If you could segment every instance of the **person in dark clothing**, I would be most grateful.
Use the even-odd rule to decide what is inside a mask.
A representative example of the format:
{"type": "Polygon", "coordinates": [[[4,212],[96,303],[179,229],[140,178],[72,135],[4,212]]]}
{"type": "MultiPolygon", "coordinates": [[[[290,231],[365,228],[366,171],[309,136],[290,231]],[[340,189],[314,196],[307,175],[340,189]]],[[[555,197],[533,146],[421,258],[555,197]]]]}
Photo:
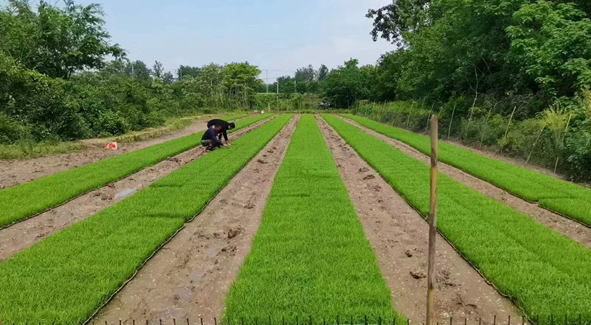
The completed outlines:
{"type": "MultiPolygon", "coordinates": [[[[218,134],[221,130],[221,126],[217,125],[213,125],[209,127],[208,128],[208,129],[204,134],[201,141],[201,145],[205,147],[207,151],[212,151],[224,145],[220,139],[218,139],[218,134]]],[[[229,147],[228,143],[224,146],[229,147]]]]}
{"type": "Polygon", "coordinates": [[[220,141],[221,141],[223,135],[224,140],[229,147],[230,145],[228,141],[227,131],[235,128],[235,123],[231,122],[229,122],[219,119],[214,119],[210,121],[209,121],[207,125],[209,129],[209,127],[216,125],[220,126],[221,130],[217,131],[217,136],[220,141]]]}

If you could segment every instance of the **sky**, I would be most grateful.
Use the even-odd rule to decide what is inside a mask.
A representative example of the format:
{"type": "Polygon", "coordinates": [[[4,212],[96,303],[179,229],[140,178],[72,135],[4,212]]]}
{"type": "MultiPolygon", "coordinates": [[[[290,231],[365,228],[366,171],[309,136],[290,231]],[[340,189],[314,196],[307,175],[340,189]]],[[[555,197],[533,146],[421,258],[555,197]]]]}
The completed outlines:
{"type": "Polygon", "coordinates": [[[150,67],[156,59],[164,64],[165,70],[172,71],[180,65],[201,66],[212,62],[220,64],[246,61],[259,67],[263,72],[261,77],[265,78],[268,69],[269,82],[282,75],[291,75],[298,68],[312,64],[316,69],[322,64],[335,68],[351,58],[357,58],[361,64],[374,64],[382,54],[395,49],[393,45],[384,40],[373,41],[369,35],[373,22],[364,16],[369,8],[376,8],[388,4],[392,0],[275,0],[190,0],[76,0],[81,4],[100,3],[105,11],[106,27],[112,37],[112,41],[122,46],[128,53],[129,59],[145,61],[150,67]]]}

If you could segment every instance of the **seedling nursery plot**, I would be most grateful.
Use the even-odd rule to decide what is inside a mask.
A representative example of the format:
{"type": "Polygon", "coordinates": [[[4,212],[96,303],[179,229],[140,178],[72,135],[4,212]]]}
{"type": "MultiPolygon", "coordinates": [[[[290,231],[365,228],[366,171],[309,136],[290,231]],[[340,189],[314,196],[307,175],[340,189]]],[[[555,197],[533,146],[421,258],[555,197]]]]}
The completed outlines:
{"type": "MultiPolygon", "coordinates": [[[[442,142],[439,146],[439,159],[443,162],[458,168],[466,172],[493,184],[515,195],[532,202],[537,202],[543,207],[571,218],[591,227],[591,190],[578,185],[549,176],[532,170],[477,154],[465,149],[442,142]]],[[[393,127],[365,118],[344,113],[343,116],[377,132],[405,143],[425,154],[430,155],[430,141],[429,137],[417,134],[398,128],[393,127]]]]}
{"type": "MultiPolygon", "coordinates": [[[[112,157],[93,163],[58,173],[26,183],[5,189],[0,191],[0,229],[28,218],[56,206],[94,189],[102,187],[155,164],[167,158],[178,154],[200,145],[202,133],[198,133],[128,153],[112,157]]],[[[270,116],[271,115],[260,115],[241,121],[233,131],[247,127],[270,116]]],[[[238,115],[227,119],[231,120],[244,115],[238,115]]]]}
{"type": "MultiPolygon", "coordinates": [[[[520,307],[533,319],[541,315],[570,315],[569,322],[577,321],[579,316],[588,323],[591,319],[591,271],[591,251],[582,245],[541,225],[530,218],[459,183],[439,172],[438,229],[486,278],[520,307]]],[[[429,167],[421,162],[404,154],[395,148],[334,116],[323,115],[324,119],[417,210],[426,217],[429,211],[429,167]]],[[[539,322],[550,320],[542,317],[539,322]]]]}
{"type": "MultiPolygon", "coordinates": [[[[379,318],[390,321],[398,315],[393,308],[389,290],[379,270],[374,253],[367,240],[336,166],[313,115],[303,115],[292,137],[290,145],[276,177],[263,216],[262,223],[255,238],[252,249],[227,297],[225,322],[238,324],[242,321],[253,325],[257,319],[265,322],[270,318],[279,323],[284,317],[293,323],[298,316],[305,323],[309,323],[310,317],[319,325],[323,319],[334,324],[336,315],[343,317],[343,322],[363,323],[365,314],[375,324],[379,318]]],[[[398,317],[398,321],[404,324],[404,319],[398,317]]]]}
{"type": "MultiPolygon", "coordinates": [[[[404,324],[407,320],[395,307],[413,317],[397,299],[404,299],[406,304],[421,305],[426,293],[421,290],[424,279],[416,279],[417,293],[408,297],[395,297],[396,288],[389,288],[383,276],[410,277],[393,257],[394,272],[381,270],[332,155],[313,115],[302,115],[275,178],[265,208],[261,207],[262,218],[249,251],[242,251],[240,257],[225,257],[237,267],[232,271],[221,268],[210,270],[214,272],[238,272],[229,289],[223,284],[213,290],[229,290],[224,302],[226,308],[213,316],[206,310],[192,317],[191,324],[197,324],[200,317],[216,319],[214,324],[228,325],[287,324],[392,324],[404,324]]],[[[133,195],[92,216],[46,238],[0,263],[0,324],[80,324],[88,320],[116,294],[163,245],[201,212],[212,198],[286,126],[292,115],[278,115],[232,143],[232,148],[217,150],[183,166],[133,195]]],[[[539,224],[527,216],[483,195],[440,173],[439,178],[438,230],[486,279],[523,311],[524,315],[540,324],[557,324],[559,318],[571,325],[591,322],[591,251],[584,246],[539,224]]],[[[429,211],[429,167],[336,116],[326,114],[321,117],[414,208],[425,217],[429,211]]],[[[479,315],[506,317],[507,310],[491,310],[484,308],[475,312],[479,315]]],[[[162,151],[191,146],[172,141],[159,146],[162,151]]],[[[266,115],[242,121],[240,128],[270,117],[266,115]]],[[[199,134],[184,139],[194,145],[201,139],[199,134]]],[[[121,160],[118,169],[139,162],[121,160]]],[[[63,174],[75,176],[78,182],[85,182],[84,174],[63,174]]],[[[208,300],[207,294],[196,293],[193,299],[208,300]]],[[[166,301],[168,311],[179,307],[172,301],[166,301]]],[[[403,215],[392,214],[396,222],[404,222],[403,215]]],[[[393,235],[391,245],[404,245],[393,235]]],[[[59,191],[61,183],[55,180],[53,191],[59,191]]],[[[462,282],[457,290],[472,290],[466,286],[462,282]]],[[[158,157],[158,150],[154,151],[144,151],[158,157]]],[[[122,322],[130,325],[131,315],[122,322]]],[[[142,325],[146,319],[135,319],[142,325]]],[[[172,319],[163,319],[169,325],[172,319]]]]}
{"type": "Polygon", "coordinates": [[[71,324],[84,322],[114,294],[158,248],[182,228],[184,223],[198,214],[220,189],[279,132],[292,116],[282,115],[235,141],[231,148],[215,151],[184,166],[134,195],[74,225],[43,240],[29,248],[0,263],[0,323],[7,324],[18,323],[71,324]],[[223,160],[225,168],[214,168],[223,160]]]}

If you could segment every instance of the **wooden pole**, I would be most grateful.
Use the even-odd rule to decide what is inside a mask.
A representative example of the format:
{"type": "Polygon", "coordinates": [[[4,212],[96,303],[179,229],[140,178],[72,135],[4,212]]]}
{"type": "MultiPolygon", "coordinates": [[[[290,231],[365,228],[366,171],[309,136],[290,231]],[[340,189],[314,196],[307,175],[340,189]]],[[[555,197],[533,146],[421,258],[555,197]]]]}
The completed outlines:
{"type": "Polygon", "coordinates": [[[437,224],[437,199],[438,151],[438,117],[433,114],[431,121],[431,165],[430,200],[429,227],[429,241],[428,264],[428,274],[427,279],[428,283],[427,304],[426,325],[433,325],[434,303],[434,278],[435,258],[436,246],[437,224]]]}

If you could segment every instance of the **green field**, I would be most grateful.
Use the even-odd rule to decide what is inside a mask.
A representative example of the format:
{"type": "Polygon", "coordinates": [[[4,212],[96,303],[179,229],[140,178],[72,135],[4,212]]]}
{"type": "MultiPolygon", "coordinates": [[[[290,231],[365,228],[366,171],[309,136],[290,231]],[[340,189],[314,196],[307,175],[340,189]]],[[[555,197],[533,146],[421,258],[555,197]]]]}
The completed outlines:
{"type": "MultiPolygon", "coordinates": [[[[63,203],[87,192],[124,178],[147,167],[154,165],[165,159],[200,145],[202,134],[195,134],[124,154],[112,157],[93,163],[58,173],[0,191],[0,229],[28,218],[63,203]]],[[[233,131],[244,128],[270,116],[271,115],[259,115],[239,122],[233,131]]]]}
{"type": "Polygon", "coordinates": [[[293,136],[285,158],[277,174],[264,212],[263,219],[252,248],[227,298],[225,321],[238,324],[241,319],[252,325],[256,319],[267,320],[269,316],[278,321],[284,317],[293,323],[298,315],[304,324],[311,316],[317,323],[324,319],[334,322],[337,315],[348,321],[352,315],[357,324],[364,322],[363,316],[367,315],[372,322],[377,323],[379,318],[391,320],[396,315],[391,302],[390,292],[379,270],[374,253],[365,236],[331,154],[325,142],[313,115],[303,115],[293,136]]]}
{"type": "Polygon", "coordinates": [[[217,150],[184,166],[134,195],[112,206],[41,241],[30,248],[20,252],[0,264],[0,322],[6,324],[27,322],[31,324],[44,323],[70,324],[83,322],[105,303],[114,292],[124,284],[153,252],[199,212],[235,174],[241,170],[288,122],[290,115],[281,115],[257,129],[234,141],[231,148],[217,150]],[[225,168],[216,168],[222,161],[225,168]]]}
{"type": "MultiPolygon", "coordinates": [[[[584,246],[539,224],[529,217],[516,211],[469,188],[440,173],[439,177],[438,228],[469,261],[491,282],[503,293],[507,295],[532,318],[539,315],[570,315],[571,321],[577,321],[579,313],[586,322],[591,321],[591,251],[584,246]]],[[[324,115],[324,119],[374,168],[416,209],[426,216],[429,211],[429,166],[406,155],[393,147],[334,116],[324,115]]]]}
{"type": "MultiPolygon", "coordinates": [[[[542,206],[591,226],[591,190],[587,188],[540,173],[535,171],[508,163],[483,156],[462,148],[441,142],[439,146],[439,159],[444,162],[491,183],[529,201],[537,202],[542,206]]],[[[430,141],[429,137],[421,135],[373,121],[369,119],[347,114],[343,116],[384,135],[403,142],[428,155],[430,154],[430,141]]]]}
{"type": "MultiPolygon", "coordinates": [[[[334,324],[338,315],[340,324],[364,324],[367,316],[369,323],[404,323],[406,310],[395,310],[391,293],[397,288],[388,288],[384,276],[411,277],[407,272],[382,273],[333,158],[313,115],[302,115],[274,181],[252,247],[226,297],[224,315],[204,315],[208,317],[222,316],[221,324],[264,325],[267,321],[306,324],[312,319],[314,324],[334,324]]],[[[46,238],[0,263],[0,324],[49,324],[82,323],[105,304],[143,265],[165,243],[189,221],[196,217],[208,203],[286,124],[293,115],[280,115],[234,141],[231,148],[217,150],[181,167],[148,187],[92,216],[46,238]]],[[[591,322],[591,250],[580,244],[538,223],[531,218],[440,173],[439,177],[438,228],[442,235],[491,283],[525,313],[529,319],[539,319],[541,325],[556,325],[548,321],[550,313],[563,320],[565,314],[570,325],[578,325],[579,316],[585,322],[591,322]]],[[[414,208],[426,217],[429,211],[429,166],[335,116],[326,113],[323,118],[414,208]]],[[[243,122],[243,126],[265,118],[260,116],[243,122]]],[[[394,265],[405,256],[392,256],[394,265]]],[[[404,297],[417,304],[417,297],[404,297]]],[[[474,290],[468,283],[463,290],[474,290]]],[[[212,272],[227,272],[224,267],[212,272]]],[[[195,299],[209,299],[196,294],[195,299]]]]}

